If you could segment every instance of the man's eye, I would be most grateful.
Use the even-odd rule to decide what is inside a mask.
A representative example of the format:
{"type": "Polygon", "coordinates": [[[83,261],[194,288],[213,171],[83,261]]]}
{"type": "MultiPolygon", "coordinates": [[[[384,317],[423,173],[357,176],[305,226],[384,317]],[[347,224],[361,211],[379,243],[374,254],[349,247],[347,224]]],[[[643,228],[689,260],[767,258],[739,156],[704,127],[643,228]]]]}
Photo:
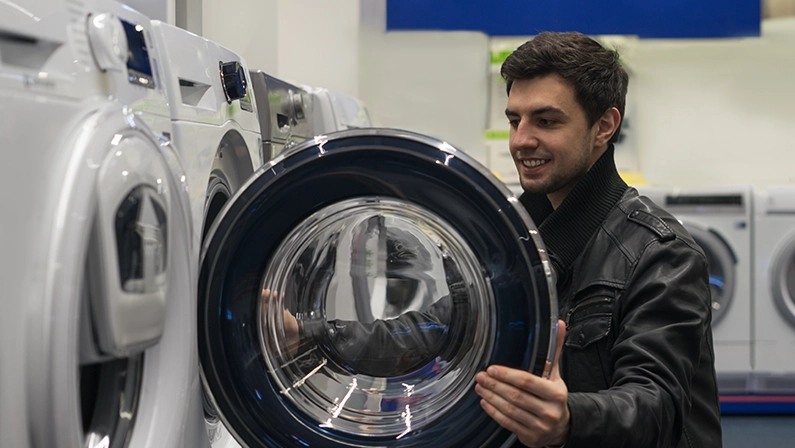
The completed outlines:
{"type": "Polygon", "coordinates": [[[509,123],[511,127],[516,128],[517,128],[519,124],[519,120],[515,119],[509,119],[509,123]]]}
{"type": "Polygon", "coordinates": [[[544,126],[550,126],[556,123],[555,120],[545,119],[539,119],[538,121],[539,125],[544,126]]]}

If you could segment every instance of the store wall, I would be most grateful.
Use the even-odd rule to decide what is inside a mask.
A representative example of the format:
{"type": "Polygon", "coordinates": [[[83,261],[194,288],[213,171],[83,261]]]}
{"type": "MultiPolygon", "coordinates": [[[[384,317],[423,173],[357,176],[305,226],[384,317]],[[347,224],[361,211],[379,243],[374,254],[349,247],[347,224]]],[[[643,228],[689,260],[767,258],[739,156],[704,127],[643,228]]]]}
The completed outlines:
{"type": "Polygon", "coordinates": [[[278,66],[278,48],[277,8],[279,1],[275,0],[202,0],[202,9],[201,14],[202,24],[201,35],[226,47],[244,57],[250,69],[259,69],[272,73],[276,71],[278,66]]]}
{"type": "Polygon", "coordinates": [[[639,41],[637,47],[629,50],[626,58],[636,74],[631,87],[635,94],[637,133],[641,170],[649,183],[689,185],[746,183],[757,186],[795,183],[795,77],[795,19],[789,18],[763,21],[762,38],[707,41],[639,41]]]}
{"type": "Polygon", "coordinates": [[[489,77],[489,39],[485,34],[474,32],[385,32],[385,2],[381,0],[362,0],[362,18],[359,77],[360,97],[368,106],[375,123],[380,126],[407,129],[426,134],[448,142],[482,162],[487,159],[484,132],[487,124],[489,77]]]}
{"type": "Polygon", "coordinates": [[[359,0],[338,0],[331,2],[320,0],[202,0],[201,16],[202,24],[201,35],[219,43],[240,54],[247,60],[250,68],[262,70],[288,81],[322,87],[354,95],[358,93],[359,0]]]}
{"type": "Polygon", "coordinates": [[[155,19],[172,24],[174,23],[175,10],[176,0],[126,0],[123,3],[142,13],[151,19],[155,19]]]}
{"type": "Polygon", "coordinates": [[[359,8],[360,0],[279,0],[278,5],[277,41],[278,45],[278,76],[288,81],[320,87],[356,96],[359,88],[359,8]]]}

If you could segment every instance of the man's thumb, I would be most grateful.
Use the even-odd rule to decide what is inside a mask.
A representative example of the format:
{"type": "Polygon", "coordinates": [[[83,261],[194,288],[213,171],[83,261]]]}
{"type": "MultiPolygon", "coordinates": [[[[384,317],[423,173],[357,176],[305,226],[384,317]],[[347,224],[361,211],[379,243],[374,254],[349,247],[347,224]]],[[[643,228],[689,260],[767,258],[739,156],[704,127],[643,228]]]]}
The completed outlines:
{"type": "Polygon", "coordinates": [[[563,349],[566,332],[566,323],[562,320],[558,320],[558,325],[557,340],[555,356],[554,356],[550,378],[553,379],[560,379],[560,360],[562,349],[563,349]]]}

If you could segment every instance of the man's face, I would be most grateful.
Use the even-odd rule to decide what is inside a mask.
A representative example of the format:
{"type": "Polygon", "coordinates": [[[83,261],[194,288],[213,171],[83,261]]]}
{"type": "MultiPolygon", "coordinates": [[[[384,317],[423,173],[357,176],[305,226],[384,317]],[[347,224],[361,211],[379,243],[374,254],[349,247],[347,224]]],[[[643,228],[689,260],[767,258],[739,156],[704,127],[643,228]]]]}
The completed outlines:
{"type": "Polygon", "coordinates": [[[533,79],[517,80],[512,84],[505,113],[510,123],[510,134],[509,147],[520,177],[523,189],[528,192],[548,195],[554,207],[558,206],[579,180],[590,168],[602,152],[595,150],[595,140],[598,123],[590,127],[584,111],[576,99],[573,86],[554,73],[533,79]]]}

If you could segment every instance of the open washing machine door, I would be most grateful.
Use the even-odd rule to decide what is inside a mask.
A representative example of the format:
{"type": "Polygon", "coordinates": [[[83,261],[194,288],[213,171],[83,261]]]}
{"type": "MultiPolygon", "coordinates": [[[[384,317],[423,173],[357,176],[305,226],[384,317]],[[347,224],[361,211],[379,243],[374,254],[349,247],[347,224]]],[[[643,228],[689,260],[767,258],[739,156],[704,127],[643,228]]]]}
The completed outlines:
{"type": "Polygon", "coordinates": [[[515,439],[482,411],[474,388],[474,374],[495,363],[543,374],[548,371],[554,351],[557,306],[552,271],[538,234],[528,214],[510,192],[475,161],[442,142],[405,131],[362,129],[342,132],[298,145],[257,171],[226,206],[205,241],[198,292],[199,348],[206,393],[222,422],[243,446],[322,447],[454,446],[459,447],[505,446],[515,439]]]}

